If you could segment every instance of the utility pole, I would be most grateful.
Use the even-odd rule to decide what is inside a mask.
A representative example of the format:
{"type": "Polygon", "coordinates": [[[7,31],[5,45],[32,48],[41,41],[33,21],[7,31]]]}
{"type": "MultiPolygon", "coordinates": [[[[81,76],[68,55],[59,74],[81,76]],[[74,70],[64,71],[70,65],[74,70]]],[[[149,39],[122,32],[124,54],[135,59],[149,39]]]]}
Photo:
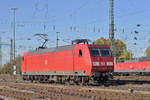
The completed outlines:
{"type": "Polygon", "coordinates": [[[13,40],[11,38],[10,43],[11,41],[10,48],[10,71],[12,75],[13,67],[12,69],[13,65],[12,66],[13,58],[13,40]]]}
{"type": "Polygon", "coordinates": [[[45,23],[43,26],[44,30],[43,34],[47,33],[45,32],[46,28],[46,27],[45,23]]]}
{"type": "Polygon", "coordinates": [[[58,49],[58,40],[59,42],[58,34],[61,32],[56,32],[56,46],[58,49]]]}
{"type": "Polygon", "coordinates": [[[13,59],[15,63],[15,48],[16,50],[15,46],[15,42],[16,30],[16,10],[18,10],[18,8],[11,8],[11,10],[13,10],[14,17],[13,20],[13,59]]]}
{"type": "Polygon", "coordinates": [[[109,0],[110,4],[109,13],[109,33],[110,45],[114,58],[115,56],[115,45],[114,41],[115,43],[114,36],[114,0],[109,0]]]}
{"type": "Polygon", "coordinates": [[[1,40],[1,36],[0,38],[0,68],[2,65],[2,49],[1,40]]]}

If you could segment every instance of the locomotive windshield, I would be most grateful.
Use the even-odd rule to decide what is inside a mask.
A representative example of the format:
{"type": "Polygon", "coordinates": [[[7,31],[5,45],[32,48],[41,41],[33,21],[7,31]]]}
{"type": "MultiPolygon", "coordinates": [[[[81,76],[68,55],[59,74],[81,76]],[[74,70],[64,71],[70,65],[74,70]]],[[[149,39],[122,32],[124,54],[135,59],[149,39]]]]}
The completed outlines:
{"type": "Polygon", "coordinates": [[[108,48],[89,48],[90,50],[91,56],[94,57],[100,57],[98,56],[106,57],[110,57],[111,55],[110,49],[108,48]]]}

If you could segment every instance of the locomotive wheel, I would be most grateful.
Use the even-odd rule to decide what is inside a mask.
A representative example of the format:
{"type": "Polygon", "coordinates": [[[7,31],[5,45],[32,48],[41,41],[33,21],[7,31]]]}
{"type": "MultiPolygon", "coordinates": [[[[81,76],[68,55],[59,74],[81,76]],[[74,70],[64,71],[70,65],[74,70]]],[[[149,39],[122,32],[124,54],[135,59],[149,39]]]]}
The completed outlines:
{"type": "Polygon", "coordinates": [[[69,81],[65,81],[65,85],[70,85],[69,81]]]}

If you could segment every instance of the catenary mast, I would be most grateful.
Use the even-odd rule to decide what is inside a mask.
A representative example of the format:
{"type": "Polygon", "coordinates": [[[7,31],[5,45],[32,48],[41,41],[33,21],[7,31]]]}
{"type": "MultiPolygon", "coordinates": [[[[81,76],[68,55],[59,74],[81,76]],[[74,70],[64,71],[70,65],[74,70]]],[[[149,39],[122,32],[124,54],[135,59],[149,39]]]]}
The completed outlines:
{"type": "Polygon", "coordinates": [[[109,0],[110,5],[109,12],[109,33],[110,45],[113,55],[114,57],[115,55],[115,45],[114,41],[115,43],[114,36],[114,0],[109,0]]]}

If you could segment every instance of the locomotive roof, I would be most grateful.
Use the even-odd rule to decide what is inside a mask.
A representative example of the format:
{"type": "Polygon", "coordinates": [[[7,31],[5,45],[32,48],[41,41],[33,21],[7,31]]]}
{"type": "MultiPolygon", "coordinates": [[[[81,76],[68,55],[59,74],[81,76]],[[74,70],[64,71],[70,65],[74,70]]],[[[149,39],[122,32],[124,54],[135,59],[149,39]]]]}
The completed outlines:
{"type": "Polygon", "coordinates": [[[57,47],[43,49],[37,49],[28,53],[28,55],[37,54],[45,53],[52,52],[59,51],[72,50],[74,46],[75,45],[67,45],[65,46],[60,46],[56,48],[57,47]]]}
{"type": "Polygon", "coordinates": [[[122,63],[126,63],[135,62],[143,62],[150,61],[150,58],[148,57],[142,57],[140,58],[133,58],[128,60],[126,59],[120,59],[116,62],[122,63]]]}
{"type": "MultiPolygon", "coordinates": [[[[43,49],[37,49],[33,51],[28,52],[27,55],[38,54],[46,53],[51,52],[62,51],[69,50],[73,50],[73,49],[75,45],[76,44],[72,45],[60,46],[56,48],[57,47],[43,49]]],[[[104,47],[108,47],[108,45],[94,45],[90,44],[92,45],[88,45],[88,47],[96,47],[100,46],[104,47]]],[[[86,45],[87,45],[87,44],[86,43],[86,45]]]]}
{"type": "Polygon", "coordinates": [[[111,47],[109,45],[101,44],[102,45],[92,44],[87,45],[90,47],[111,47]]]}

